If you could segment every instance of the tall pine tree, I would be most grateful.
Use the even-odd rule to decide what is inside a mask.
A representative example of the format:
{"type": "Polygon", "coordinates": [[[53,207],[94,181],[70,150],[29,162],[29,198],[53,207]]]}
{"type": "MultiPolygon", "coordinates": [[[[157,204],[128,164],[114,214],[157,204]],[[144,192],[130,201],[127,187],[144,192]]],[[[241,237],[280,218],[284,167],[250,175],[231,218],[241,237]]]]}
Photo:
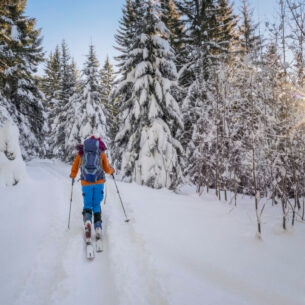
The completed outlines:
{"type": "Polygon", "coordinates": [[[242,55],[251,55],[254,59],[258,57],[258,52],[261,47],[261,40],[257,33],[257,29],[259,25],[258,23],[254,23],[253,18],[253,12],[250,8],[247,0],[242,0],[241,17],[241,23],[239,27],[240,44],[241,50],[242,55]]]}
{"type": "Polygon", "coordinates": [[[43,57],[40,34],[40,30],[35,29],[35,19],[26,17],[24,13],[26,2],[25,0],[15,0],[6,2],[1,4],[1,13],[5,14],[0,17],[1,36],[0,49],[1,53],[0,57],[2,69],[0,76],[0,82],[2,94],[11,105],[8,110],[12,119],[16,123],[19,128],[22,151],[23,156],[27,159],[36,156],[43,156],[45,152],[43,141],[45,128],[44,121],[44,110],[41,101],[43,96],[38,87],[34,74],[37,70],[38,64],[43,61],[43,57]]]}
{"type": "Polygon", "coordinates": [[[100,70],[99,63],[97,59],[93,45],[90,45],[88,55],[82,71],[84,80],[83,82],[82,89],[83,94],[81,104],[76,115],[79,116],[79,137],[81,141],[92,135],[102,138],[107,146],[109,141],[108,136],[108,129],[106,119],[106,108],[102,103],[103,93],[103,89],[101,85],[100,70]]]}
{"type": "Polygon", "coordinates": [[[141,2],[141,10],[144,15],[138,16],[142,22],[136,32],[137,34],[134,38],[128,60],[131,68],[126,71],[126,76],[118,85],[115,96],[122,94],[126,97],[124,93],[127,87],[132,87],[131,96],[121,104],[120,115],[120,128],[116,137],[117,149],[117,160],[123,160],[119,167],[124,179],[157,188],[166,187],[174,187],[181,182],[181,173],[179,157],[182,150],[181,144],[174,137],[177,129],[184,128],[179,107],[171,92],[176,85],[177,74],[175,64],[175,57],[169,44],[169,32],[162,20],[162,14],[160,3],[151,0],[141,2]]]}
{"type": "Polygon", "coordinates": [[[117,106],[117,102],[115,99],[111,99],[110,96],[112,90],[114,86],[115,78],[113,67],[110,62],[108,56],[103,67],[100,71],[101,77],[101,83],[103,94],[102,98],[102,102],[106,109],[107,110],[105,114],[107,116],[108,132],[110,143],[110,145],[113,141],[118,128],[117,123],[117,117],[118,113],[117,106]]]}

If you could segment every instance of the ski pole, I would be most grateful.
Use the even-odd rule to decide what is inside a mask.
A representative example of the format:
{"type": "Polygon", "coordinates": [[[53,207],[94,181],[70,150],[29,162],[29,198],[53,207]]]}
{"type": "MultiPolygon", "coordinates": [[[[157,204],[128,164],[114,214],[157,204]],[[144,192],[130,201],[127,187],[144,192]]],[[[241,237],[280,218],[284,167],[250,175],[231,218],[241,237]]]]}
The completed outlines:
{"type": "Polygon", "coordinates": [[[69,212],[68,225],[68,229],[70,229],[70,220],[71,210],[72,200],[73,188],[74,182],[74,178],[72,178],[72,183],[71,192],[70,205],[69,212]]]}
{"type": "Polygon", "coordinates": [[[116,188],[121,204],[126,220],[125,218],[125,222],[129,222],[129,218],[128,220],[125,209],[120,195],[117,185],[114,175],[115,174],[112,174],[113,180],[115,184],[116,188]]]}
{"type": "Polygon", "coordinates": [[[105,194],[104,201],[104,205],[106,205],[107,195],[107,188],[105,183],[105,194]]]}

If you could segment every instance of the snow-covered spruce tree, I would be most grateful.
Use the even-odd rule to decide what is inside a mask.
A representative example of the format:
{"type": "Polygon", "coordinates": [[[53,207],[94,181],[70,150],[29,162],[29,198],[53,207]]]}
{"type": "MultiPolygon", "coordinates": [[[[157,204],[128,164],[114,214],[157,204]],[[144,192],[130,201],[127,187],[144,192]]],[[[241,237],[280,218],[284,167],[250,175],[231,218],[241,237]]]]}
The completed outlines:
{"type": "Polygon", "coordinates": [[[1,5],[0,8],[0,60],[1,64],[0,75],[0,89],[1,89],[0,93],[4,94],[4,88],[6,80],[5,70],[9,67],[9,63],[11,56],[12,58],[12,53],[9,48],[9,43],[11,42],[10,31],[7,30],[13,26],[13,20],[8,18],[9,14],[8,7],[4,5],[1,5]]]}
{"type": "MultiPolygon", "coordinates": [[[[141,16],[144,16],[142,4],[140,5],[141,0],[127,0],[122,10],[122,17],[119,22],[119,27],[115,36],[116,43],[114,47],[119,53],[119,55],[115,57],[117,64],[118,72],[117,70],[118,79],[115,83],[109,97],[109,103],[116,106],[115,107],[117,113],[123,104],[131,97],[132,89],[132,82],[125,82],[127,78],[128,73],[130,73],[136,63],[129,60],[129,55],[132,51],[133,45],[133,40],[137,32],[139,32],[141,27],[141,16]],[[117,90],[118,84],[122,83],[124,82],[124,89],[117,90]]],[[[112,148],[111,153],[112,158],[116,163],[116,168],[121,168],[121,155],[118,149],[112,148]]],[[[117,118],[115,134],[117,133],[119,127],[118,118],[117,118]]],[[[111,138],[112,146],[114,146],[115,137],[111,138]]]]}
{"type": "Polygon", "coordinates": [[[131,50],[134,37],[139,28],[139,23],[142,24],[139,20],[143,14],[141,11],[142,9],[141,4],[141,0],[127,0],[122,10],[122,17],[119,22],[119,27],[115,36],[116,43],[115,48],[120,54],[115,58],[117,62],[117,66],[119,70],[118,74],[125,78],[128,70],[127,64],[129,51],[131,50]]]}
{"type": "MultiPolygon", "coordinates": [[[[206,98],[205,92],[198,92],[199,88],[205,88],[205,85],[197,82],[207,81],[208,71],[208,66],[212,64],[210,59],[208,58],[211,41],[207,37],[211,22],[212,22],[212,1],[210,0],[200,2],[192,0],[188,1],[177,1],[178,8],[183,16],[186,30],[184,39],[186,43],[187,53],[184,64],[179,73],[181,86],[187,90],[186,96],[183,102],[182,109],[184,121],[184,128],[181,141],[184,147],[191,146],[195,146],[190,142],[193,136],[194,127],[199,117],[199,112],[193,109],[199,109],[206,98]]],[[[187,155],[187,160],[192,154],[192,148],[187,155]]]]}
{"type": "Polygon", "coordinates": [[[102,102],[106,109],[107,110],[105,114],[108,127],[108,134],[110,142],[109,144],[110,146],[114,139],[117,132],[118,125],[117,120],[118,110],[117,112],[116,100],[110,99],[110,95],[114,85],[115,77],[113,67],[110,62],[108,56],[104,64],[104,65],[100,71],[101,77],[101,83],[103,95],[102,98],[102,102]]]}
{"type": "MultiPolygon", "coordinates": [[[[45,73],[40,82],[41,88],[45,96],[46,110],[47,120],[49,133],[52,129],[53,123],[55,118],[57,114],[56,108],[58,107],[60,98],[61,86],[61,56],[60,51],[57,45],[54,54],[52,52],[46,62],[46,66],[44,72],[45,73]]],[[[53,153],[48,146],[49,142],[47,139],[47,156],[52,158],[53,153]]]]}
{"type": "Polygon", "coordinates": [[[73,60],[70,69],[70,83],[75,85],[71,89],[71,94],[67,103],[64,105],[62,110],[65,115],[65,121],[63,125],[62,123],[62,128],[64,128],[65,139],[64,146],[64,151],[65,155],[63,157],[63,161],[71,162],[75,156],[76,148],[77,144],[81,143],[83,139],[81,138],[79,133],[80,129],[80,115],[79,111],[82,103],[81,81],[79,77],[78,71],[75,64],[73,60]]]}
{"type": "Polygon", "coordinates": [[[51,128],[49,135],[50,155],[65,161],[68,155],[66,148],[67,142],[70,132],[66,127],[73,123],[73,119],[70,123],[67,119],[68,112],[65,110],[70,109],[72,112],[77,106],[71,105],[71,99],[75,101],[75,96],[79,95],[79,83],[77,79],[77,72],[74,64],[69,54],[67,45],[64,40],[61,46],[60,71],[59,88],[58,93],[53,101],[51,109],[49,107],[51,128]]]}
{"type": "Polygon", "coordinates": [[[234,14],[233,9],[233,4],[230,4],[229,0],[217,0],[217,5],[215,9],[215,23],[214,30],[211,35],[216,44],[216,47],[214,51],[211,52],[214,54],[223,54],[224,61],[230,61],[231,57],[227,55],[232,51],[235,51],[237,46],[239,37],[237,31],[238,17],[234,14]]]}
{"type": "Polygon", "coordinates": [[[7,1],[1,5],[1,11],[4,15],[0,17],[1,36],[5,38],[0,44],[1,48],[1,65],[3,69],[1,73],[1,91],[8,103],[12,105],[8,110],[12,119],[18,127],[20,132],[20,140],[23,157],[29,159],[35,156],[43,156],[45,152],[43,141],[45,128],[44,121],[44,113],[43,106],[41,102],[43,96],[38,87],[34,75],[37,70],[37,66],[43,59],[43,55],[41,46],[40,31],[35,29],[35,19],[26,17],[24,13],[26,2],[25,0],[19,1],[7,1]]]}
{"type": "Polygon", "coordinates": [[[12,110],[8,111],[9,108],[13,106],[14,105],[9,104],[5,97],[0,93],[0,126],[3,126],[6,122],[7,121],[11,118],[9,113],[13,111],[12,110]]]}
{"type": "Polygon", "coordinates": [[[49,58],[47,58],[45,67],[44,71],[45,75],[42,77],[41,82],[42,91],[44,92],[45,96],[45,102],[47,103],[48,107],[52,109],[58,102],[60,94],[61,84],[61,55],[58,45],[53,53],[50,53],[49,58]]]}
{"type": "Polygon", "coordinates": [[[95,54],[94,46],[90,44],[88,56],[82,71],[84,80],[83,79],[82,90],[83,94],[80,106],[76,114],[78,118],[79,130],[78,134],[81,141],[92,135],[98,136],[104,141],[107,147],[109,142],[107,125],[106,118],[107,117],[106,112],[107,111],[105,107],[102,103],[103,93],[103,89],[101,85],[101,80],[99,70],[99,63],[95,54]]]}
{"type": "Polygon", "coordinates": [[[250,9],[248,2],[248,0],[242,0],[241,15],[241,22],[239,26],[240,46],[240,51],[245,55],[250,55],[254,58],[258,58],[258,53],[261,48],[262,43],[261,38],[257,33],[257,29],[259,24],[253,22],[253,10],[250,9]]]}
{"type": "MultiPolygon", "coordinates": [[[[221,71],[218,66],[224,62],[229,62],[230,57],[230,53],[234,46],[236,41],[236,17],[233,12],[227,1],[203,1],[199,3],[196,1],[189,1],[185,2],[181,1],[179,4],[180,11],[184,13],[187,31],[187,37],[189,52],[187,68],[184,73],[191,79],[191,84],[182,81],[187,88],[187,94],[182,107],[185,125],[182,143],[187,147],[186,152],[186,159],[188,161],[185,167],[185,171],[196,184],[198,192],[203,184],[209,187],[215,187],[219,196],[219,189],[224,184],[219,182],[222,175],[220,168],[222,163],[221,156],[225,156],[223,147],[223,126],[221,126],[224,106],[224,101],[221,92],[223,86],[220,82],[221,77],[214,71],[221,71]],[[194,154],[194,149],[198,151],[194,154]],[[199,158],[199,149],[201,155],[199,158]]],[[[186,77],[181,72],[182,78],[186,77]]]]}
{"type": "Polygon", "coordinates": [[[105,106],[107,108],[109,107],[108,102],[109,96],[113,86],[115,80],[113,67],[110,62],[109,59],[109,57],[107,57],[103,66],[101,70],[100,69],[101,79],[101,85],[103,89],[103,95],[102,102],[105,106]]]}
{"type": "Polygon", "coordinates": [[[131,96],[121,104],[120,115],[120,126],[116,141],[119,157],[122,161],[120,168],[123,179],[156,188],[166,187],[173,188],[181,182],[181,174],[179,156],[183,150],[181,144],[173,137],[178,128],[183,128],[179,106],[171,93],[172,88],[176,86],[177,71],[174,63],[175,57],[168,42],[169,32],[161,20],[162,14],[159,1],[141,1],[141,7],[144,15],[140,16],[142,23],[138,29],[132,45],[132,50],[129,54],[126,77],[120,81],[116,90],[116,95],[124,94],[126,88],[132,86],[131,96]]]}
{"type": "Polygon", "coordinates": [[[163,11],[162,20],[168,29],[170,34],[169,35],[169,42],[175,53],[175,58],[178,71],[184,62],[184,59],[186,55],[186,51],[184,41],[184,28],[182,20],[176,4],[174,0],[160,0],[162,11],[163,11]]]}
{"type": "MultiPolygon", "coordinates": [[[[171,47],[175,55],[175,64],[179,76],[179,71],[184,65],[186,61],[187,55],[188,50],[186,49],[184,40],[185,36],[185,31],[181,15],[178,10],[175,0],[161,0],[162,20],[169,31],[169,36],[168,40],[171,47]]],[[[180,108],[182,107],[182,103],[184,99],[186,94],[186,90],[181,86],[176,86],[172,90],[172,94],[175,99],[178,103],[180,108]]],[[[179,139],[183,131],[182,130],[174,136],[179,139]]]]}
{"type": "Polygon", "coordinates": [[[219,62],[219,56],[221,53],[225,56],[230,52],[235,44],[238,37],[236,28],[238,20],[237,17],[233,12],[233,4],[230,4],[228,0],[206,0],[202,1],[192,0],[184,1],[177,0],[176,2],[185,27],[184,36],[181,40],[185,43],[186,51],[185,65],[186,65],[180,73],[183,75],[182,71],[186,70],[186,79],[181,82],[185,85],[192,84],[194,77],[194,69],[193,64],[201,56],[203,51],[207,55],[218,55],[214,58],[210,56],[210,60],[214,61],[214,59],[219,62]]]}
{"type": "Polygon", "coordinates": [[[9,48],[9,44],[11,40],[7,30],[8,24],[12,26],[13,22],[5,16],[8,16],[7,7],[3,6],[0,6],[0,61],[1,65],[0,74],[0,126],[3,126],[8,119],[10,119],[10,113],[16,113],[15,106],[11,103],[9,103],[4,95],[4,89],[7,79],[5,72],[9,67],[10,57],[13,55],[9,48]]]}

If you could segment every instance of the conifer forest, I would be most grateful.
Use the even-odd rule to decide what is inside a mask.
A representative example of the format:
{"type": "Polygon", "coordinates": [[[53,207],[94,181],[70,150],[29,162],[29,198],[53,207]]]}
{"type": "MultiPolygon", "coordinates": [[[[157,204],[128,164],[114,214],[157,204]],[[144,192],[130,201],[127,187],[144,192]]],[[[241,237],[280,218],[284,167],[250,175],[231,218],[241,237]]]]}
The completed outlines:
{"type": "Polygon", "coordinates": [[[154,188],[166,188],[177,190],[182,184],[193,183],[198,192],[214,192],[218,198],[236,203],[237,194],[252,195],[257,217],[258,229],[260,233],[260,219],[267,201],[282,207],[282,227],[305,218],[305,134],[305,4],[303,0],[278,0],[277,19],[261,25],[254,18],[250,0],[243,0],[238,8],[231,0],[125,0],[115,37],[115,48],[119,55],[114,58],[97,59],[95,45],[89,44],[85,64],[80,69],[71,54],[64,38],[49,55],[43,50],[41,30],[37,28],[35,17],[25,15],[26,0],[0,0],[0,126],[10,118],[19,129],[22,155],[26,161],[36,158],[55,158],[70,164],[77,152],[76,145],[91,135],[98,135],[106,143],[108,155],[122,181],[134,182],[154,188]],[[43,65],[43,74],[37,74],[38,65],[43,65]]]}

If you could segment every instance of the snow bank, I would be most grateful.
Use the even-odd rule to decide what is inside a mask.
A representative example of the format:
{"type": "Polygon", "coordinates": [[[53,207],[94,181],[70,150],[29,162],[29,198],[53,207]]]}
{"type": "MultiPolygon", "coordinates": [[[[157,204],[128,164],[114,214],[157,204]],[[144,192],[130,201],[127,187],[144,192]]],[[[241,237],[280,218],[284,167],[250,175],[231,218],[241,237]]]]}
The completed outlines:
{"type": "Polygon", "coordinates": [[[15,185],[26,176],[25,164],[22,158],[19,143],[19,132],[16,126],[11,120],[7,120],[5,124],[0,129],[0,186],[10,186],[15,185]]]}

